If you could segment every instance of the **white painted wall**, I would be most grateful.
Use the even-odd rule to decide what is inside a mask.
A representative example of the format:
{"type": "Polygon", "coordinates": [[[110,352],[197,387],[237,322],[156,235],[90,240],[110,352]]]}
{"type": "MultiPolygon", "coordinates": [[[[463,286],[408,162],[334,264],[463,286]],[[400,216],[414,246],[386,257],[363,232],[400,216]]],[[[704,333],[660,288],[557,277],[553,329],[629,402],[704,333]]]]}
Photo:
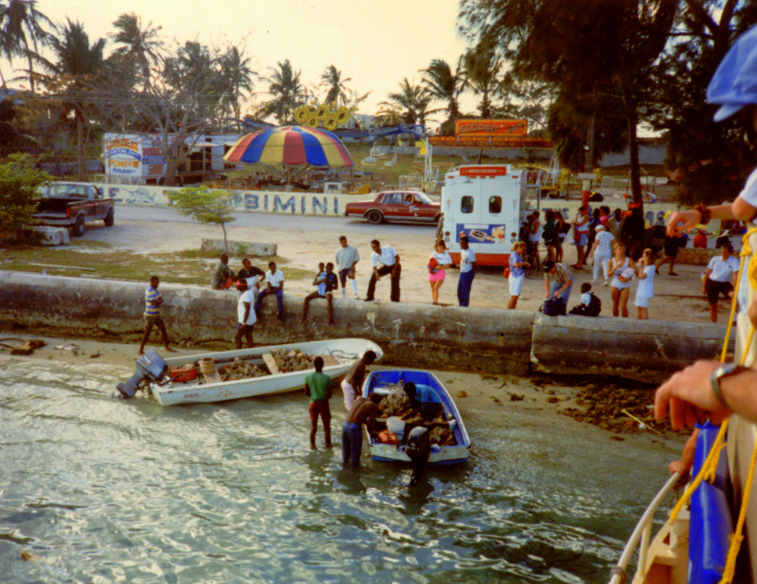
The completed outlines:
{"type": "MultiPolygon", "coordinates": [[[[239,211],[283,214],[336,216],[343,215],[347,202],[373,199],[376,195],[355,195],[265,191],[257,190],[251,191],[233,190],[232,209],[239,211]]],[[[142,205],[164,207],[172,206],[167,194],[181,189],[174,187],[135,185],[117,185],[101,183],[96,185],[119,204],[142,205]]]]}

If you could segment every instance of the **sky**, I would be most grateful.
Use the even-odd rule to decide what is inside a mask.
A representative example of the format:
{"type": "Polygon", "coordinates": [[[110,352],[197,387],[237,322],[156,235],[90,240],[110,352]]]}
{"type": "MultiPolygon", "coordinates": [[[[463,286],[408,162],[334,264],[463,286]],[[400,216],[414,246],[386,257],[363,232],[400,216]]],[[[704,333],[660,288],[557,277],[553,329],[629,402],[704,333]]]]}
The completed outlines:
{"type": "MultiPolygon", "coordinates": [[[[317,89],[322,73],[331,64],[341,71],[343,79],[352,78],[346,85],[361,94],[371,91],[369,98],[361,105],[360,113],[375,114],[389,93],[398,91],[404,77],[414,84],[420,83],[423,69],[434,59],[445,59],[453,68],[467,45],[456,29],[459,0],[145,0],[38,0],[37,8],[55,23],[64,24],[67,18],[82,23],[92,42],[113,32],[112,24],[120,14],[133,12],[142,18],[143,27],[149,23],[162,27],[162,36],[169,41],[197,40],[210,45],[236,44],[250,58],[253,69],[265,78],[277,63],[289,59],[295,69],[302,71],[301,82],[309,88],[317,89]]],[[[477,100],[472,96],[463,99],[463,109],[474,110],[477,100]]],[[[256,81],[256,91],[264,92],[267,88],[265,81],[256,81]]],[[[326,90],[317,90],[316,95],[323,96],[326,90]]]]}

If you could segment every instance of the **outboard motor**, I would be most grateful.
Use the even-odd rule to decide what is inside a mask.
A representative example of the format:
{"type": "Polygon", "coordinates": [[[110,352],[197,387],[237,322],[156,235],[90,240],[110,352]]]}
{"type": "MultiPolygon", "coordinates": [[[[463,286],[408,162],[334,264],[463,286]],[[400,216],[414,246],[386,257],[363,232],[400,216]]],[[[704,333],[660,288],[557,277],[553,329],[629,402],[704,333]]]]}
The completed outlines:
{"type": "Polygon", "coordinates": [[[117,388],[124,398],[128,399],[133,397],[137,391],[151,382],[158,382],[168,373],[168,366],[155,350],[149,350],[136,360],[136,368],[135,372],[129,380],[123,383],[118,384],[117,388]]]}

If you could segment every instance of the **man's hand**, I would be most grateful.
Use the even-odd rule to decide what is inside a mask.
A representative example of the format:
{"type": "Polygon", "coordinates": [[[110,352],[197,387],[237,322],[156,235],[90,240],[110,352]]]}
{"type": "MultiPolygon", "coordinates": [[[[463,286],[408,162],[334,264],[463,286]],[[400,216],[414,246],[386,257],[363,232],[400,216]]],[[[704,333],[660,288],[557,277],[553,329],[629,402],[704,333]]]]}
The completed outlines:
{"type": "Polygon", "coordinates": [[[679,429],[685,426],[694,426],[701,418],[708,417],[714,424],[718,424],[732,412],[720,403],[714,394],[710,385],[710,375],[722,363],[715,361],[699,361],[694,364],[675,374],[656,391],[655,398],[655,418],[662,421],[669,412],[671,424],[674,429],[679,429]]]}
{"type": "Polygon", "coordinates": [[[678,211],[673,213],[670,218],[667,225],[666,232],[667,236],[680,236],[694,228],[701,220],[701,214],[695,210],[688,211],[678,211]]]}

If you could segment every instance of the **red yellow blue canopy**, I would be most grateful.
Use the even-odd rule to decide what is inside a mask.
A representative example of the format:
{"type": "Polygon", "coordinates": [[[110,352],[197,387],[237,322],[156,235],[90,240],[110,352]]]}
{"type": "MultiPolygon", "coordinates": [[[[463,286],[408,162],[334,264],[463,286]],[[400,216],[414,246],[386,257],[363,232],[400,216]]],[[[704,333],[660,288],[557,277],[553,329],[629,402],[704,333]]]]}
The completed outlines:
{"type": "Polygon", "coordinates": [[[269,165],[299,166],[304,165],[338,167],[352,167],[354,164],[346,148],[336,135],[323,129],[295,126],[282,126],[284,127],[269,128],[241,137],[225,155],[224,160],[230,162],[259,163],[269,165]]]}

